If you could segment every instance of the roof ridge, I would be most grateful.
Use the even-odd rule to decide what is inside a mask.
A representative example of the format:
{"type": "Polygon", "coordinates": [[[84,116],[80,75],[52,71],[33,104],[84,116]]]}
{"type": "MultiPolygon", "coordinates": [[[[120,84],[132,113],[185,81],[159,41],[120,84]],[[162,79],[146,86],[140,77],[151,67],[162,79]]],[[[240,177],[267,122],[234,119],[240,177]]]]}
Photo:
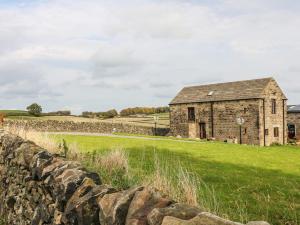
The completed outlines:
{"type": "Polygon", "coordinates": [[[229,84],[235,83],[246,82],[253,81],[266,80],[270,79],[269,80],[275,79],[272,77],[264,77],[266,78],[261,78],[253,79],[243,80],[231,81],[227,82],[213,83],[206,84],[200,85],[187,86],[183,88],[189,88],[200,87],[214,85],[229,84]]]}
{"type": "Polygon", "coordinates": [[[219,101],[233,100],[244,99],[253,99],[264,98],[264,92],[274,80],[279,88],[280,88],[276,81],[273,77],[262,78],[249,80],[243,80],[230,82],[216,83],[203,85],[184,87],[175,97],[169,104],[176,104],[196,102],[219,101]],[[216,91],[213,94],[212,91],[216,91]]]}

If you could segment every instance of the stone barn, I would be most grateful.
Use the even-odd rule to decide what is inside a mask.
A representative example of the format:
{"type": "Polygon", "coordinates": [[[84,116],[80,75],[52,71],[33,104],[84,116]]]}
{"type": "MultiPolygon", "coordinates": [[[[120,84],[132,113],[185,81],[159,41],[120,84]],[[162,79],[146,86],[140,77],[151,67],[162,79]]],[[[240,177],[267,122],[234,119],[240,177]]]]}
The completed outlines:
{"type": "Polygon", "coordinates": [[[299,141],[300,141],[300,105],[291,105],[293,106],[288,106],[287,116],[288,134],[289,139],[295,139],[299,141]]]}
{"type": "Polygon", "coordinates": [[[222,141],[231,141],[235,140],[239,143],[264,146],[268,146],[274,143],[285,144],[287,141],[287,99],[276,81],[272,78],[265,78],[260,79],[232,82],[186,87],[184,87],[170,103],[170,131],[172,135],[184,137],[206,139],[214,139],[222,141]]]}

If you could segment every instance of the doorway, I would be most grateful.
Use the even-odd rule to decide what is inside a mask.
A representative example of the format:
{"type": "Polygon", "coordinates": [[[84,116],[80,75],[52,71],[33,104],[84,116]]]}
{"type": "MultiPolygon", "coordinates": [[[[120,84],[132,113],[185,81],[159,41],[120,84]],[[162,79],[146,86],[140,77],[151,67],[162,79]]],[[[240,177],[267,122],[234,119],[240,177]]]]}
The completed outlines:
{"type": "Polygon", "coordinates": [[[295,124],[288,124],[288,135],[289,139],[294,139],[296,136],[296,129],[295,124]]]}
{"type": "Polygon", "coordinates": [[[200,139],[206,139],[207,138],[206,131],[206,123],[201,123],[199,124],[200,128],[200,139]]]}

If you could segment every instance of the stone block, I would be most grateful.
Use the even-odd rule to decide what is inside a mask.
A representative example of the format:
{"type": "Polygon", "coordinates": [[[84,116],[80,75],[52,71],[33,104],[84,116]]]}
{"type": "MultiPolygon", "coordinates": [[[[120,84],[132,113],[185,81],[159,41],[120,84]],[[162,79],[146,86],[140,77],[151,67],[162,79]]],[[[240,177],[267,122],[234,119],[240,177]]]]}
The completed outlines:
{"type": "Polygon", "coordinates": [[[99,208],[97,202],[97,198],[107,193],[115,191],[113,188],[106,186],[100,186],[102,187],[97,186],[93,180],[89,178],[85,178],[82,183],[72,196],[68,201],[62,216],[62,220],[65,224],[72,223],[70,224],[91,225],[100,225],[99,218],[99,208]]]}
{"type": "Polygon", "coordinates": [[[198,209],[200,208],[190,206],[185,204],[176,203],[164,208],[157,208],[153,209],[147,217],[149,225],[159,225],[163,222],[164,217],[169,216],[177,218],[184,220],[188,220],[193,218],[203,211],[204,210],[198,209]]]}
{"type": "Polygon", "coordinates": [[[156,190],[152,188],[145,188],[141,191],[138,191],[135,195],[130,205],[127,216],[126,221],[126,225],[146,225],[148,224],[147,220],[147,216],[153,209],[158,208],[163,208],[168,206],[172,204],[174,202],[173,201],[156,190]]]}
{"type": "Polygon", "coordinates": [[[136,187],[123,191],[104,195],[103,197],[99,198],[98,204],[100,209],[100,215],[99,213],[100,221],[101,225],[121,225],[125,224],[129,206],[136,193],[136,192],[140,191],[144,188],[142,187],[136,187]]]}
{"type": "Polygon", "coordinates": [[[189,220],[184,220],[173,217],[167,216],[163,219],[162,225],[241,225],[243,224],[233,222],[228,220],[223,219],[210,213],[204,212],[202,212],[197,216],[189,220]]]}

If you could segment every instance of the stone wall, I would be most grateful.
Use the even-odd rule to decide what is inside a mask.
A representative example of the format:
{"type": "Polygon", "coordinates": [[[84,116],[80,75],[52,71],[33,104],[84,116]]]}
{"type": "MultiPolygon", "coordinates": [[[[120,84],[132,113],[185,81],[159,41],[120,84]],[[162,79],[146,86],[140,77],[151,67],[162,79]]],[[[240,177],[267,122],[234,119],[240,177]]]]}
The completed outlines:
{"type": "MultiPolygon", "coordinates": [[[[151,188],[139,186],[124,190],[118,190],[108,185],[102,184],[100,178],[97,174],[88,171],[77,162],[73,162],[52,154],[31,142],[12,135],[3,135],[0,140],[1,147],[0,152],[0,218],[4,219],[7,225],[39,225],[43,224],[62,225],[138,225],[197,225],[242,225],[221,218],[197,208],[175,202],[170,198],[151,188]]],[[[266,225],[266,222],[251,222],[247,225],[266,225]]]]}
{"type": "Polygon", "coordinates": [[[196,137],[200,138],[200,123],[205,123],[206,133],[207,138],[211,138],[213,137],[217,140],[222,141],[235,138],[240,139],[240,131],[239,126],[236,121],[237,117],[244,117],[245,123],[242,127],[242,143],[260,145],[259,136],[259,119],[260,115],[259,106],[259,100],[240,100],[238,101],[230,101],[222,102],[186,104],[172,105],[170,107],[171,118],[170,123],[171,134],[175,136],[180,135],[183,137],[191,137],[192,133],[196,137]],[[195,107],[195,122],[188,122],[188,107],[195,107]],[[191,127],[193,131],[191,132],[191,127]]]}
{"type": "Polygon", "coordinates": [[[77,132],[100,133],[111,133],[113,132],[133,134],[165,136],[169,133],[169,128],[158,128],[143,126],[139,126],[128,124],[117,123],[97,122],[77,122],[69,121],[47,120],[5,120],[5,126],[11,126],[22,127],[38,131],[57,132],[77,132]]]}
{"type": "Polygon", "coordinates": [[[299,142],[300,140],[300,113],[288,113],[287,116],[287,123],[290,124],[294,124],[295,126],[296,134],[296,138],[299,142]]]}
{"type": "Polygon", "coordinates": [[[242,138],[241,143],[246,144],[259,145],[259,132],[260,128],[259,119],[259,102],[256,100],[242,100],[238,101],[232,101],[224,103],[214,103],[214,121],[215,137],[219,139],[232,138],[237,138],[240,144],[240,127],[237,123],[237,118],[240,117],[244,119],[244,123],[242,126],[242,138]]]}
{"type": "MultiPolygon", "coordinates": [[[[274,143],[284,144],[287,143],[287,101],[282,99],[286,98],[283,93],[277,83],[273,79],[269,84],[264,93],[265,100],[264,104],[265,108],[265,127],[268,131],[265,137],[266,147],[274,143]],[[272,99],[276,99],[276,113],[272,115],[272,99]],[[279,128],[279,136],[275,138],[274,132],[274,128],[279,128]]],[[[263,145],[263,126],[261,132],[261,145],[263,145]]],[[[263,103],[261,99],[261,107],[260,112],[263,113],[263,103]]],[[[262,126],[264,121],[261,121],[262,126]]]]}

